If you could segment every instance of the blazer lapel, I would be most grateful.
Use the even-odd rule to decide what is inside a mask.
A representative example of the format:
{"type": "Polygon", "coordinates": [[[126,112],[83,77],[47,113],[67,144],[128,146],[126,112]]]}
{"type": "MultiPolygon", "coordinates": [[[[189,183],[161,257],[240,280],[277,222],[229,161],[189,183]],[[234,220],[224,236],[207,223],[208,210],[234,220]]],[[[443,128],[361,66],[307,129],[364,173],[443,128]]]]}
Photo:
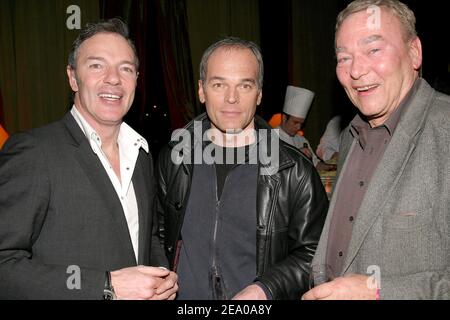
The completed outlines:
{"type": "Polygon", "coordinates": [[[416,146],[416,142],[418,138],[430,106],[430,99],[434,96],[433,91],[424,80],[417,80],[422,82],[414,99],[402,116],[391,140],[373,176],[360,208],[358,214],[352,233],[347,256],[344,264],[343,273],[347,271],[363,243],[365,238],[381,212],[392,191],[396,188],[399,180],[408,161],[416,146]]]}
{"type": "Polygon", "coordinates": [[[98,158],[93,151],[87,139],[82,132],[72,115],[69,113],[62,119],[73,138],[74,139],[68,143],[74,145],[74,157],[79,163],[92,185],[93,189],[98,193],[99,197],[103,202],[105,210],[109,212],[116,223],[117,230],[117,236],[121,238],[124,251],[130,256],[126,257],[132,261],[136,261],[126,220],[120,201],[114,188],[103,166],[98,158]]]}

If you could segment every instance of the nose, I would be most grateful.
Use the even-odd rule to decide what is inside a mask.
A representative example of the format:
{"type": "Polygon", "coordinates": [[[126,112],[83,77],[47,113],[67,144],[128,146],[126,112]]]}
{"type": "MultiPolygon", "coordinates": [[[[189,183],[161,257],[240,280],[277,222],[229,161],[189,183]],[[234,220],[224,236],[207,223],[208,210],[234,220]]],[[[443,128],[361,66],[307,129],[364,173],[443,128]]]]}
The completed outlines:
{"type": "Polygon", "coordinates": [[[360,78],[368,73],[368,67],[367,62],[363,57],[359,56],[354,56],[352,62],[350,72],[350,76],[355,80],[360,79],[360,78]]]}
{"type": "Polygon", "coordinates": [[[239,103],[239,93],[237,89],[232,87],[228,89],[226,93],[226,101],[231,104],[239,103]]]}
{"type": "Polygon", "coordinates": [[[116,85],[120,84],[121,80],[120,77],[119,72],[116,67],[111,67],[107,69],[107,72],[105,76],[105,82],[111,85],[116,85]]]}

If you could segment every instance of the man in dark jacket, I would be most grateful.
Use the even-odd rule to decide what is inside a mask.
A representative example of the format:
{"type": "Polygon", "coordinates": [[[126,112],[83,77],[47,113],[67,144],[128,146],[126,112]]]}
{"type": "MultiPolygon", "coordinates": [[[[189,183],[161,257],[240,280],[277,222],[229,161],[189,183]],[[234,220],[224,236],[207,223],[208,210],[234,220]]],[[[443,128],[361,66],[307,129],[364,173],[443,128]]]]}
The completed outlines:
{"type": "Polygon", "coordinates": [[[75,41],[69,56],[67,71],[69,83],[74,93],[74,105],[64,118],[49,125],[10,137],[0,152],[0,299],[174,299],[177,288],[176,274],[160,267],[168,266],[164,251],[159,243],[153,218],[155,191],[152,160],[146,140],[124,122],[123,118],[132,105],[138,77],[138,58],[133,44],[128,35],[128,28],[119,18],[86,25],[75,41]]]}
{"type": "Polygon", "coordinates": [[[200,101],[206,104],[207,113],[202,115],[172,135],[172,141],[161,151],[157,167],[158,183],[158,206],[160,235],[172,268],[177,271],[179,278],[179,299],[295,299],[308,289],[308,269],[319,239],[328,206],[328,200],[318,175],[310,161],[297,150],[280,141],[278,137],[263,120],[254,115],[262,97],[263,63],[259,48],[253,43],[235,38],[227,38],[214,44],[205,51],[200,66],[199,95],[200,101]]]}

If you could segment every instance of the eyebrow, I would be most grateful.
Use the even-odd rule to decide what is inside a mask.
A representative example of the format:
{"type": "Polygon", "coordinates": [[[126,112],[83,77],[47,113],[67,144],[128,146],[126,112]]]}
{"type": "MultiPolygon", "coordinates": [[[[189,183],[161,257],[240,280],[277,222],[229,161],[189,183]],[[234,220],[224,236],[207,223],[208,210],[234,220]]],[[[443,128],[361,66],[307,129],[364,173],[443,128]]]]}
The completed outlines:
{"type": "MultiPolygon", "coordinates": [[[[373,42],[378,41],[383,39],[384,38],[380,35],[371,35],[371,36],[364,38],[358,41],[358,44],[361,45],[367,45],[373,42]]],[[[340,53],[346,50],[346,47],[336,47],[335,50],[336,54],[340,53]]]]}
{"type": "MultiPolygon", "coordinates": [[[[217,76],[213,76],[215,77],[211,77],[208,81],[213,81],[217,80],[224,81],[226,80],[226,78],[217,76]]],[[[254,84],[256,84],[256,80],[254,79],[249,78],[245,78],[240,80],[242,81],[240,82],[250,82],[254,84]]]]}
{"type": "MultiPolygon", "coordinates": [[[[92,56],[90,56],[86,59],[87,61],[92,60],[99,60],[105,62],[106,62],[106,59],[102,57],[92,56]]],[[[125,60],[124,60],[119,63],[120,64],[125,64],[136,65],[136,63],[131,61],[125,60]]]]}
{"type": "Polygon", "coordinates": [[[364,38],[358,41],[358,44],[362,45],[366,45],[373,42],[380,40],[383,38],[381,35],[371,35],[371,36],[364,38]]]}
{"type": "Polygon", "coordinates": [[[253,84],[256,84],[256,80],[254,79],[243,79],[242,82],[249,82],[253,84]]]}

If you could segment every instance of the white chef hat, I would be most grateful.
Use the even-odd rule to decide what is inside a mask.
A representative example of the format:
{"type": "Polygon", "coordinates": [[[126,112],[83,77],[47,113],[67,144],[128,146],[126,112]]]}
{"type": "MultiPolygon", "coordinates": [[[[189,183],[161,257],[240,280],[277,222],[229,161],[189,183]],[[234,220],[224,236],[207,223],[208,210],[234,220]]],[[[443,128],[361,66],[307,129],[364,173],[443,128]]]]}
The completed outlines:
{"type": "Polygon", "coordinates": [[[285,100],[284,103],[283,112],[289,115],[305,119],[307,115],[313,100],[315,94],[311,91],[300,87],[288,86],[286,92],[285,100]]]}

